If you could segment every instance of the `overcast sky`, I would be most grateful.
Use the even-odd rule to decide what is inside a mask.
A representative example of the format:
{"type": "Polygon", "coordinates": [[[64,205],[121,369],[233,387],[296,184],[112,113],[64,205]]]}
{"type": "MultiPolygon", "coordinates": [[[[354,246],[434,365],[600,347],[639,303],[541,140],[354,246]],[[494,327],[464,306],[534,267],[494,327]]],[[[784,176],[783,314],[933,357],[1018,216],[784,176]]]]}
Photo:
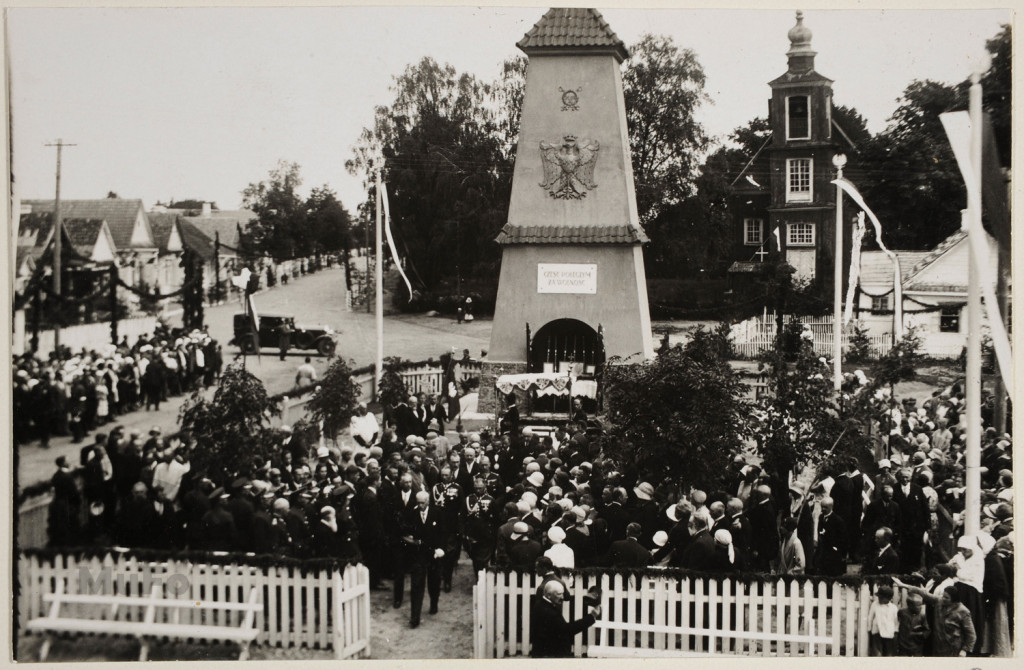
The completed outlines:
{"type": "MultiPolygon", "coordinates": [[[[147,208],[158,200],[196,198],[215,201],[224,209],[239,207],[243,187],[264,178],[280,158],[302,166],[304,190],[327,183],[352,212],[364,196],[360,179],[347,174],[343,166],[362,127],[371,123],[373,106],[391,103],[390,81],[408,65],[427,55],[486,80],[496,79],[501,61],[518,53],[514,43],[541,17],[546,7],[480,8],[460,7],[340,8],[140,9],[12,9],[9,14],[15,179],[20,198],[54,197],[54,149],[43,145],[60,138],[78,145],[64,150],[62,198],[103,198],[111,190],[126,198],[142,198],[147,208]]],[[[900,94],[911,80],[928,78],[952,84],[966,78],[984,53],[984,45],[1011,17],[1008,10],[838,11],[807,9],[804,24],[812,30],[817,71],[834,80],[835,102],[856,107],[867,119],[871,132],[883,130],[900,94]]],[[[646,31],[671,36],[679,47],[694,49],[707,75],[706,91],[714,102],[698,115],[710,135],[720,137],[766,111],[770,80],[786,72],[787,32],[795,23],[793,10],[601,9],[612,29],[630,46],[646,31]]]]}

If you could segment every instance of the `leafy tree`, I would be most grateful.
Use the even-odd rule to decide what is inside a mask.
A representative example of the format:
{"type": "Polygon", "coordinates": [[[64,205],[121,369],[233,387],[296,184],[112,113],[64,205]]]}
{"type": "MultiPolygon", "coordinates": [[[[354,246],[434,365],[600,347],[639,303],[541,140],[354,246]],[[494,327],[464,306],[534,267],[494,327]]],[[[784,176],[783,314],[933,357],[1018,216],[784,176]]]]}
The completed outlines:
{"type": "Polygon", "coordinates": [[[306,206],[296,191],[302,184],[299,164],[279,161],[278,166],[271,171],[268,180],[250,184],[243,191],[243,207],[252,210],[257,217],[251,221],[245,234],[246,242],[256,251],[269,255],[278,260],[307,255],[313,250],[306,220],[306,206]]]}
{"type": "Polygon", "coordinates": [[[709,487],[716,484],[728,464],[730,452],[736,448],[743,426],[746,405],[742,398],[742,383],[728,361],[728,327],[706,332],[701,326],[694,333],[690,342],[664,349],[654,360],[634,365],[613,364],[605,367],[607,416],[611,438],[604,449],[627,468],[634,468],[640,476],[668,477],[681,486],[691,485],[709,487]]]}
{"type": "Polygon", "coordinates": [[[336,252],[350,249],[351,218],[348,212],[337,198],[336,194],[327,185],[318,188],[314,188],[306,201],[307,223],[311,237],[317,244],[319,249],[326,251],[336,252]]]}
{"type": "Polygon", "coordinates": [[[981,80],[983,91],[983,106],[991,115],[996,142],[1003,167],[1010,167],[1012,140],[1012,113],[1011,99],[1012,87],[1011,48],[1012,44],[1010,27],[1007,23],[996,36],[986,42],[986,47],[992,58],[990,66],[981,80]]]}
{"type": "Polygon", "coordinates": [[[399,251],[404,253],[410,277],[428,290],[437,287],[443,278],[462,273],[495,278],[500,251],[492,241],[506,221],[512,169],[496,129],[494,115],[488,104],[492,88],[468,73],[457,73],[453,67],[425,58],[394,79],[395,100],[390,107],[377,108],[373,130],[365,128],[346,167],[354,174],[363,173],[370,184],[374,170],[381,166],[388,191],[393,230],[399,251]]]}
{"type": "Polygon", "coordinates": [[[334,360],[328,368],[308,404],[309,412],[314,422],[323,421],[324,433],[325,437],[335,438],[340,431],[347,426],[359,401],[360,387],[352,378],[352,363],[339,357],[334,360]]]}
{"type": "Polygon", "coordinates": [[[751,429],[766,468],[781,473],[791,470],[799,465],[818,465],[829,455],[843,431],[842,422],[836,409],[831,370],[826,361],[815,354],[812,341],[802,336],[802,324],[794,321],[787,325],[776,347],[762,357],[762,367],[768,378],[768,397],[760,401],[751,429]],[[795,342],[796,350],[794,360],[790,361],[782,342],[785,338],[795,342]]]}
{"type": "Polygon", "coordinates": [[[521,54],[503,61],[502,71],[496,84],[492,89],[492,96],[498,108],[496,119],[497,131],[502,143],[502,151],[509,161],[514,161],[518,140],[522,104],[524,97],[528,59],[521,54]]]}
{"type": "Polygon", "coordinates": [[[852,363],[864,362],[870,359],[871,355],[870,347],[871,345],[866,327],[861,322],[855,322],[853,328],[853,333],[850,339],[850,347],[846,356],[846,361],[852,363]]]}
{"type": "Polygon", "coordinates": [[[408,398],[409,392],[400,373],[404,368],[404,361],[399,357],[386,357],[383,362],[383,368],[377,396],[380,404],[386,407],[402,402],[408,398]]]}
{"type": "Polygon", "coordinates": [[[274,448],[268,419],[281,413],[277,405],[269,399],[262,381],[237,363],[225,367],[212,400],[206,400],[201,390],[195,392],[182,407],[179,418],[181,428],[193,436],[197,443],[192,458],[193,468],[216,481],[225,481],[239,474],[247,473],[257,457],[270,458],[274,448]]]}
{"type": "Polygon", "coordinates": [[[694,51],[677,47],[670,37],[646,34],[630,49],[631,55],[623,71],[623,85],[638,209],[641,224],[645,225],[670,206],[678,203],[693,193],[698,172],[698,157],[707,147],[708,141],[702,126],[696,121],[695,112],[710,98],[704,93],[705,75],[694,51]]]}

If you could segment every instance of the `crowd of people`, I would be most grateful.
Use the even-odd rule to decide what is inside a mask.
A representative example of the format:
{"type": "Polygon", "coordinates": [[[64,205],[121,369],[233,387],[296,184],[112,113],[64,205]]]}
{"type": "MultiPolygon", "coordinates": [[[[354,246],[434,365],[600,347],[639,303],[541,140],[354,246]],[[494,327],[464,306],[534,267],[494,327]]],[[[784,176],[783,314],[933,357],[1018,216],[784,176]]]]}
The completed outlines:
{"type": "Polygon", "coordinates": [[[843,575],[890,575],[887,586],[878,589],[871,617],[875,653],[946,655],[957,645],[968,654],[1006,654],[1012,625],[1013,487],[1010,436],[984,431],[982,533],[964,536],[964,416],[956,389],[948,389],[899,419],[888,438],[889,457],[867,465],[849,458],[835,475],[805,482],[798,473],[765,472],[740,450],[719,482],[685,491],[669,480],[633,475],[602,452],[602,430],[580,418],[548,433],[529,427],[509,435],[444,430],[445,405],[433,397],[414,397],[387,409],[383,429],[363,405],[352,418],[351,447],[308,444],[284,427],[276,455],[225,481],[214,481],[189,466],[194,443],[186,434],[166,442],[156,428],[148,438],[116,430],[81,449],[84,487],[79,498],[67,462],[58,462],[50,520],[52,545],[97,544],[236,552],[360,562],[368,566],[372,590],[391,588],[394,608],[402,607],[410,574],[410,625],[419,626],[425,594],[435,613],[464,551],[476,571],[487,567],[555,575],[577,568],[679,568],[722,575],[735,573],[843,575]],[[894,610],[894,589],[908,589],[907,607],[894,610]]]}
{"type": "Polygon", "coordinates": [[[118,345],[111,344],[96,350],[82,350],[76,353],[65,347],[53,352],[44,360],[30,353],[14,357],[13,406],[12,422],[15,444],[19,445],[38,440],[43,448],[48,448],[51,436],[72,436],[74,442],[80,442],[93,431],[115,420],[119,416],[144,408],[159,410],[160,404],[169,398],[215,384],[223,367],[222,347],[204,329],[175,334],[160,325],[154,333],[141,336],[130,347],[125,336],[118,345]]]}

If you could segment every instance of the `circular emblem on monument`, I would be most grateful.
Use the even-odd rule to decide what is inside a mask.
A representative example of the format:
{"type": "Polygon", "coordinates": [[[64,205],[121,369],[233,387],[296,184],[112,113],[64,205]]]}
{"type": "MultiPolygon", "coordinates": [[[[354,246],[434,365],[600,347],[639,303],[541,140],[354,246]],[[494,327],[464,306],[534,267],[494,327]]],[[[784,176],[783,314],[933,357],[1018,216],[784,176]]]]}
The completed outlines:
{"type": "Polygon", "coordinates": [[[562,92],[561,100],[563,104],[561,111],[578,111],[579,107],[578,106],[579,98],[578,93],[580,89],[562,89],[560,86],[559,90],[562,92]]]}

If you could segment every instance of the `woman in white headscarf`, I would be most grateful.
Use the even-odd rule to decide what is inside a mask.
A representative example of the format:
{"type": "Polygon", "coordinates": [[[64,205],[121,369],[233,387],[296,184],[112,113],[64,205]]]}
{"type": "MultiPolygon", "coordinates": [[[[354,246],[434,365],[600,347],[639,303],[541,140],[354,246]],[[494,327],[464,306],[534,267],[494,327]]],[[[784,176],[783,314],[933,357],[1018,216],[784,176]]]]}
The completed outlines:
{"type": "Polygon", "coordinates": [[[727,573],[742,571],[745,567],[739,554],[735,551],[731,532],[725,529],[720,529],[714,535],[714,544],[715,552],[714,571],[727,573]]]}
{"type": "Polygon", "coordinates": [[[985,553],[978,535],[964,535],[957,540],[957,554],[950,560],[950,564],[957,568],[957,586],[962,604],[969,610],[974,623],[977,640],[974,647],[974,652],[978,653],[984,634],[984,626],[985,616],[983,596],[985,569],[985,553]]]}

